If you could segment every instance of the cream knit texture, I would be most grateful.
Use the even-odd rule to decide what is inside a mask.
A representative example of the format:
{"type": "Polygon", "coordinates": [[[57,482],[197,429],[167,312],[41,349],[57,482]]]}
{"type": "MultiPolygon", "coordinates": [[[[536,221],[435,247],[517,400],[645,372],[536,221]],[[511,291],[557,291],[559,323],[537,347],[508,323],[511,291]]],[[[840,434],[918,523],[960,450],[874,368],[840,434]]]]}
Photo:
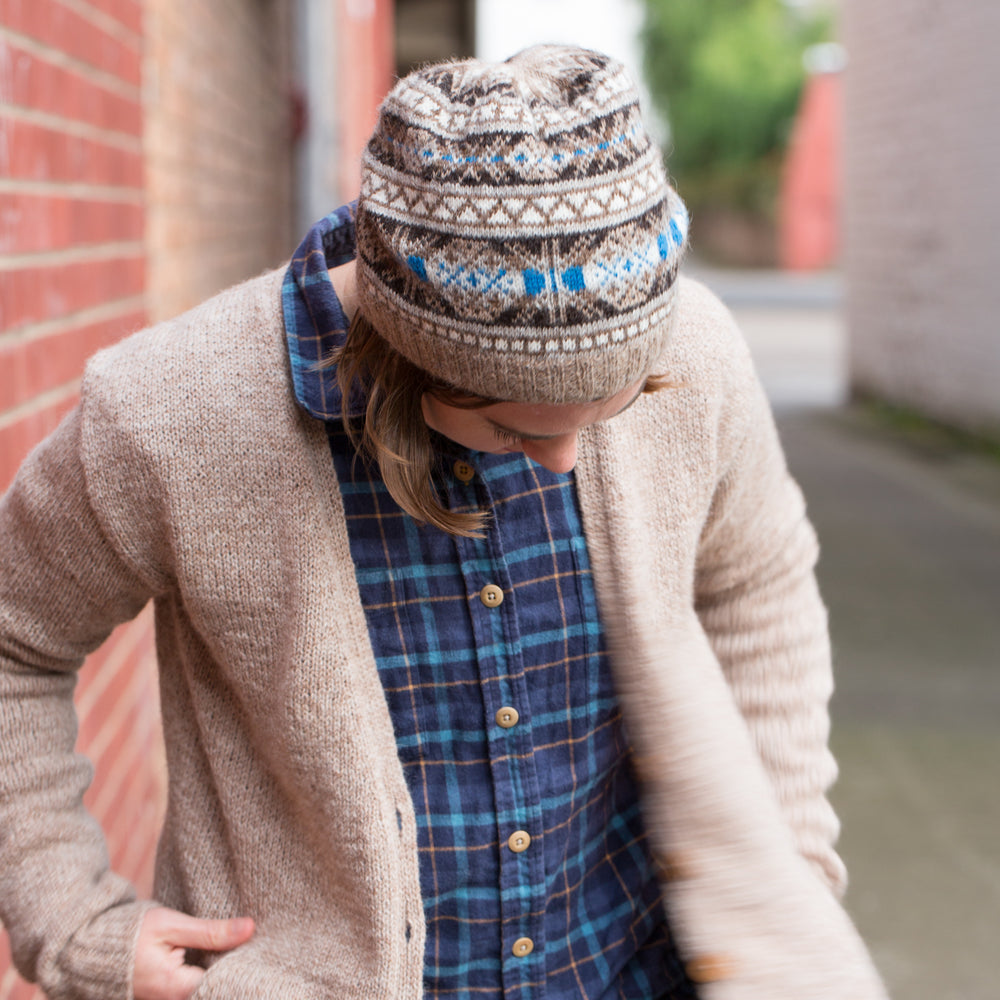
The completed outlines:
{"type": "MultiPolygon", "coordinates": [[[[74,755],[73,670],[111,630],[154,597],[171,794],[155,874],[158,901],[203,917],[253,915],[259,928],[252,942],[212,962],[197,1000],[418,1000],[425,940],[413,812],[359,601],[339,492],[323,426],[298,408],[292,392],[280,310],[281,273],[275,271],[99,354],[88,367],[80,406],[27,461],[0,509],[0,915],[10,931],[17,966],[57,1000],[128,1000],[133,946],[145,905],[109,869],[102,835],[79,803],[91,769],[74,755]]],[[[700,285],[680,282],[674,333],[659,366],[679,387],[643,397],[625,413],[583,433],[576,480],[616,680],[641,770],[647,827],[674,870],[664,889],[672,925],[685,959],[721,959],[728,977],[699,987],[703,1000],[876,1000],[885,994],[861,941],[836,899],[845,876],[832,846],[838,826],[824,795],[836,771],[827,747],[830,671],[825,616],[811,573],[817,550],[799,492],[788,477],[770,415],[740,336],[723,308],[700,285]]]]}

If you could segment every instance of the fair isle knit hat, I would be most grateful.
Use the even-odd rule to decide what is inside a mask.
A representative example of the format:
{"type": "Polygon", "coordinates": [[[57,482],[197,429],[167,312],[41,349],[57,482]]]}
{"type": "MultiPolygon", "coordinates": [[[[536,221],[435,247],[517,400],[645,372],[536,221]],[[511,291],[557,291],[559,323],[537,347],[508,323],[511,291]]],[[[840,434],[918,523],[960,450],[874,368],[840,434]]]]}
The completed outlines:
{"type": "Polygon", "coordinates": [[[415,365],[464,392],[517,402],[584,402],[609,397],[652,372],[666,342],[678,265],[686,242],[688,213],[666,178],[660,153],[642,125],[636,89],[619,62],[593,51],[556,46],[536,46],[496,65],[469,59],[430,66],[401,79],[381,105],[377,126],[364,153],[357,223],[359,307],[381,336],[415,365]]]}

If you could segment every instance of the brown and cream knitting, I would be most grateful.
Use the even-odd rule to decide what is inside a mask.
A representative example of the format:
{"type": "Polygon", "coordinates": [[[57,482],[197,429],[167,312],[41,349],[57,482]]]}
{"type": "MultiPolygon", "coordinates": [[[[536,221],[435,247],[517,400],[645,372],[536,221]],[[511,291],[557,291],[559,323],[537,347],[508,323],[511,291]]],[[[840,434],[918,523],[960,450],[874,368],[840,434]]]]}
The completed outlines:
{"type": "Polygon", "coordinates": [[[661,155],[641,123],[636,89],[620,64],[601,54],[575,48],[536,46],[500,64],[460,61],[431,66],[402,80],[387,97],[365,153],[357,221],[359,295],[362,310],[382,336],[413,363],[461,389],[486,396],[532,402],[578,402],[607,397],[651,372],[667,340],[677,268],[687,240],[687,212],[666,178],[661,155]]]}

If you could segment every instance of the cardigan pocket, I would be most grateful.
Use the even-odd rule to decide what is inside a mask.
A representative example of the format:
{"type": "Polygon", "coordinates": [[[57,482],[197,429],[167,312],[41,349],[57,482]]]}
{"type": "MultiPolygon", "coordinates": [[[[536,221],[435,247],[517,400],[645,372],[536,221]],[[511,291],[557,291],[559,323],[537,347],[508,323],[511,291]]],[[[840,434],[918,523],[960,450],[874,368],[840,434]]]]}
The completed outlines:
{"type": "Polygon", "coordinates": [[[191,1000],[328,1000],[330,996],[345,997],[350,995],[349,989],[342,990],[332,981],[322,982],[291,966],[299,955],[289,954],[286,962],[277,960],[275,956],[261,954],[259,947],[254,949],[259,939],[224,955],[215,961],[206,969],[204,977],[191,1000]]]}

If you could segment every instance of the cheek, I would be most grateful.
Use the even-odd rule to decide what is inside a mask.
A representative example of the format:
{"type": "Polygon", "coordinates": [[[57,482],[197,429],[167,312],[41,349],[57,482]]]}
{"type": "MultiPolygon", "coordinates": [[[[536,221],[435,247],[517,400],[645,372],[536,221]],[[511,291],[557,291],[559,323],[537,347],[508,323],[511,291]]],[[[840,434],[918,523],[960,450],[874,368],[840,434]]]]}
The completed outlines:
{"type": "Polygon", "coordinates": [[[425,396],[422,402],[422,408],[425,420],[429,427],[462,446],[478,451],[496,452],[506,450],[506,446],[498,440],[492,429],[477,411],[451,407],[425,396]]]}

